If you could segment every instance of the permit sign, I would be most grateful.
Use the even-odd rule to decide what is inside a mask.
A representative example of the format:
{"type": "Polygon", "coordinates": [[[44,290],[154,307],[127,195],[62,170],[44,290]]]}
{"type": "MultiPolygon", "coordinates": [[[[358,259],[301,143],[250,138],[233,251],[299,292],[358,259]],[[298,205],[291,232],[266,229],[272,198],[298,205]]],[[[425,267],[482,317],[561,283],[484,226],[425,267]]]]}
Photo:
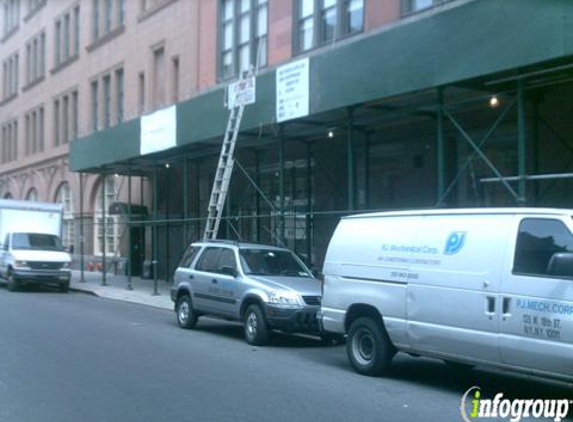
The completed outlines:
{"type": "Polygon", "coordinates": [[[281,122],[309,115],[309,59],[306,58],[280,67],[276,71],[276,114],[277,122],[281,122]]]}
{"type": "Polygon", "coordinates": [[[230,110],[241,105],[247,105],[255,103],[256,97],[256,85],[254,76],[250,76],[246,78],[233,83],[228,86],[227,103],[228,109],[230,110]]]}

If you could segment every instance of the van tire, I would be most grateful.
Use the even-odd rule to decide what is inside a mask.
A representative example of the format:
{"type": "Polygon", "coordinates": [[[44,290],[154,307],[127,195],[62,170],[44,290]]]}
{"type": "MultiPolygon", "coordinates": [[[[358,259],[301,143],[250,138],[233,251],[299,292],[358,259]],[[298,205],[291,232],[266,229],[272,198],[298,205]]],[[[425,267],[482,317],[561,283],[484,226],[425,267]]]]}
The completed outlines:
{"type": "Polygon", "coordinates": [[[381,322],[368,317],[362,317],[355,320],[350,327],[346,344],[347,355],[351,364],[358,373],[369,376],[378,376],[382,375],[388,371],[392,359],[395,353],[395,350],[381,322]]]}
{"type": "Polygon", "coordinates": [[[9,269],[7,273],[7,288],[10,292],[14,292],[18,290],[19,286],[17,281],[14,277],[11,269],[9,269]]]}
{"type": "Polygon", "coordinates": [[[190,296],[186,294],[179,297],[177,301],[176,310],[176,314],[177,322],[180,327],[184,329],[191,329],[195,327],[198,319],[197,315],[193,308],[190,296]]]}
{"type": "Polygon", "coordinates": [[[260,306],[253,304],[248,307],[244,315],[244,328],[245,338],[248,344],[256,346],[263,346],[268,343],[269,335],[269,330],[268,325],[260,306]]]}
{"type": "Polygon", "coordinates": [[[67,282],[61,283],[59,286],[59,291],[63,293],[67,293],[69,291],[70,283],[68,280],[67,282]]]}

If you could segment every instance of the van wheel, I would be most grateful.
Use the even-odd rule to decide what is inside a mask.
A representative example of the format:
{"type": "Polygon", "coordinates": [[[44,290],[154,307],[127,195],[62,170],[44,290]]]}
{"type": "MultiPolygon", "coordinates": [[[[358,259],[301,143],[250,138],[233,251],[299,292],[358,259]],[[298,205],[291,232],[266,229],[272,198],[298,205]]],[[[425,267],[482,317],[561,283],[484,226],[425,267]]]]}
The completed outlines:
{"type": "Polygon", "coordinates": [[[256,305],[250,305],[244,315],[244,332],[247,343],[257,346],[262,346],[268,344],[269,332],[268,326],[260,306],[256,305]]]}
{"type": "Polygon", "coordinates": [[[198,316],[194,311],[192,305],[191,298],[187,295],[183,295],[178,299],[176,309],[176,314],[177,320],[179,327],[186,329],[190,329],[194,328],[197,322],[198,316]]]}
{"type": "Polygon", "coordinates": [[[59,291],[63,293],[67,293],[69,290],[70,283],[68,280],[67,282],[61,283],[59,286],[59,291]]]}
{"type": "Polygon", "coordinates": [[[389,368],[391,360],[395,353],[395,350],[385,330],[380,323],[368,317],[363,317],[357,319],[351,324],[346,345],[347,354],[350,362],[356,371],[364,375],[373,376],[378,376],[384,374],[389,368]]]}
{"type": "Polygon", "coordinates": [[[13,292],[17,291],[19,287],[18,284],[18,283],[14,277],[11,269],[9,269],[7,275],[7,287],[9,291],[13,292]]]}

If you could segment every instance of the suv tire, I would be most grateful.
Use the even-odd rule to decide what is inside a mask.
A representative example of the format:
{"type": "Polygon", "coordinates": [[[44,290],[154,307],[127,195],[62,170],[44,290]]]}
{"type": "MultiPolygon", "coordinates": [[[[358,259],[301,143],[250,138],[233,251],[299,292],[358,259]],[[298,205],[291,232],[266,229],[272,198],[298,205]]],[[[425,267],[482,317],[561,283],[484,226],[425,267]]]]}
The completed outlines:
{"type": "Polygon", "coordinates": [[[177,302],[176,309],[176,314],[177,320],[179,327],[186,329],[190,329],[194,328],[197,322],[198,317],[193,308],[190,296],[186,294],[179,297],[177,302]]]}
{"type": "Polygon", "coordinates": [[[395,350],[381,322],[368,317],[360,317],[351,324],[346,345],[347,354],[350,361],[355,370],[363,375],[374,376],[378,376],[383,374],[388,371],[392,358],[395,354],[395,350]]]}
{"type": "Polygon", "coordinates": [[[259,305],[250,305],[247,309],[244,315],[244,332],[247,343],[257,346],[262,346],[268,343],[269,333],[268,326],[262,311],[259,305]]]}

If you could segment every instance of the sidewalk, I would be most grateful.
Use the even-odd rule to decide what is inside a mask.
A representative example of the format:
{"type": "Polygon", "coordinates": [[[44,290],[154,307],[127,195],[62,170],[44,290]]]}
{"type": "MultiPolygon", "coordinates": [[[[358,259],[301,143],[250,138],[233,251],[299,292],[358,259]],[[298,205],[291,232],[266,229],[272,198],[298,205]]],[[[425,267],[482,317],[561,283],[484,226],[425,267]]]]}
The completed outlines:
{"type": "Polygon", "coordinates": [[[154,295],[154,280],[144,279],[137,277],[132,277],[131,282],[133,290],[128,290],[128,276],[119,276],[108,273],[106,277],[106,285],[102,286],[102,273],[98,272],[84,272],[84,282],[80,282],[81,274],[79,270],[72,270],[72,276],[70,284],[70,290],[88,293],[104,298],[140,304],[173,311],[174,305],[170,297],[170,289],[171,285],[163,280],[157,280],[157,291],[158,295],[154,295]]]}

